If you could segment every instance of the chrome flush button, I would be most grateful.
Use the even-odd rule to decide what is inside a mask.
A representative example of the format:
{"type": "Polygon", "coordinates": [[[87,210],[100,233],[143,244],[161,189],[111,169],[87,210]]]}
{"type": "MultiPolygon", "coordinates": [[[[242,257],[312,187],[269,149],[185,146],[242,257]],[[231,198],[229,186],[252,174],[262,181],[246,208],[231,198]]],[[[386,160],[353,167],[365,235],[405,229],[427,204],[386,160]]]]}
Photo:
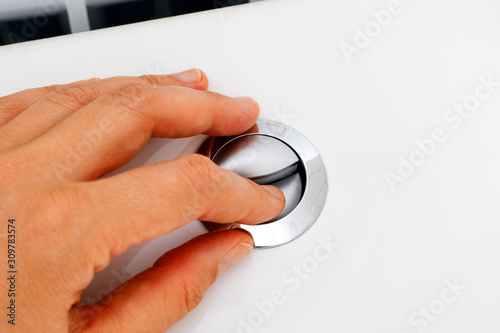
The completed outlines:
{"type": "Polygon", "coordinates": [[[281,214],[271,221],[277,220],[287,215],[296,207],[302,197],[304,172],[302,163],[294,151],[287,145],[279,139],[265,135],[255,134],[237,137],[225,144],[216,154],[213,158],[214,162],[225,169],[230,170],[261,185],[273,185],[278,187],[284,192],[286,199],[286,205],[281,214]]]}
{"type": "Polygon", "coordinates": [[[268,248],[288,243],[303,234],[317,219],[324,205],[327,191],[327,182],[325,169],[319,153],[305,137],[293,129],[281,123],[265,120],[258,120],[256,126],[246,133],[231,137],[210,137],[200,148],[199,153],[209,156],[215,163],[228,170],[232,171],[261,185],[273,185],[279,187],[283,192],[286,198],[286,205],[283,211],[275,218],[259,225],[229,224],[222,224],[207,222],[202,222],[209,231],[213,231],[236,228],[241,228],[251,233],[254,239],[256,248],[268,248]]]}

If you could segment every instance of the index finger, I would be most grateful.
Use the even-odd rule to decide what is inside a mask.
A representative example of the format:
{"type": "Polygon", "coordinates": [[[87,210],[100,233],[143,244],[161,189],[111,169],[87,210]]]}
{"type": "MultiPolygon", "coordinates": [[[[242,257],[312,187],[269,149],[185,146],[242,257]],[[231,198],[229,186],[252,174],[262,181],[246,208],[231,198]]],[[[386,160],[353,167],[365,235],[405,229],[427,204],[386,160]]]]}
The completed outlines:
{"type": "Polygon", "coordinates": [[[132,84],[120,87],[112,93],[101,97],[67,118],[53,129],[29,144],[23,147],[28,155],[39,155],[37,165],[27,166],[27,174],[37,174],[38,179],[45,177],[51,179],[78,181],[95,179],[119,167],[129,161],[148,141],[151,137],[186,137],[204,133],[210,135],[233,135],[243,132],[251,127],[258,117],[259,107],[252,98],[233,98],[206,91],[201,91],[183,87],[161,87],[144,84],[132,84]],[[36,167],[36,173],[31,169],[36,167]]]}

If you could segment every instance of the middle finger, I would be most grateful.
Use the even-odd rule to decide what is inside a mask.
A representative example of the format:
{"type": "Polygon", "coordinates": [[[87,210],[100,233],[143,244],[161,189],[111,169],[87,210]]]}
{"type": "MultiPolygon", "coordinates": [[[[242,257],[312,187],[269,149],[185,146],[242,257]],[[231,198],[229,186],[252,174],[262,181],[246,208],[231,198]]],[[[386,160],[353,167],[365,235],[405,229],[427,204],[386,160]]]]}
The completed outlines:
{"type": "Polygon", "coordinates": [[[36,176],[38,180],[81,181],[93,180],[114,170],[129,161],[148,141],[151,137],[186,137],[202,134],[222,136],[233,135],[246,131],[255,123],[259,113],[259,107],[252,98],[233,98],[206,91],[200,91],[182,87],[165,87],[140,84],[123,86],[109,94],[101,97],[72,115],[50,131],[36,140],[18,150],[19,156],[38,156],[39,160],[35,162],[24,163],[26,177],[36,176]]]}

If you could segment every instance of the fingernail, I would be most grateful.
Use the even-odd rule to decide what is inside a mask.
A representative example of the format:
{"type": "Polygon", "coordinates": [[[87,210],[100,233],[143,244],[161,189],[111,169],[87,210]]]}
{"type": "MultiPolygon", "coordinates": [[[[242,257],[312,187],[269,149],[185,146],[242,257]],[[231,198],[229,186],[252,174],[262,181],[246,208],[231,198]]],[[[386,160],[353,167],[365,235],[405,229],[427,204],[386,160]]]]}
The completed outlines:
{"type": "Polygon", "coordinates": [[[253,248],[255,244],[253,235],[248,231],[244,229],[237,226],[238,227],[233,228],[233,230],[236,230],[244,233],[250,236],[252,240],[252,246],[253,248]]]}
{"type": "Polygon", "coordinates": [[[235,265],[247,256],[253,249],[253,245],[245,242],[239,242],[225,255],[221,261],[218,266],[218,270],[217,274],[220,275],[235,265]]]}
{"type": "Polygon", "coordinates": [[[236,100],[241,103],[246,104],[256,104],[257,102],[252,97],[248,97],[247,96],[243,97],[239,97],[233,98],[236,100]]]}
{"type": "Polygon", "coordinates": [[[178,79],[187,83],[196,83],[200,81],[202,77],[201,71],[198,69],[192,69],[178,73],[172,74],[172,76],[178,79]]]}
{"type": "Polygon", "coordinates": [[[275,197],[281,200],[285,199],[284,198],[284,195],[282,191],[277,187],[270,185],[263,185],[261,186],[275,197]]]}

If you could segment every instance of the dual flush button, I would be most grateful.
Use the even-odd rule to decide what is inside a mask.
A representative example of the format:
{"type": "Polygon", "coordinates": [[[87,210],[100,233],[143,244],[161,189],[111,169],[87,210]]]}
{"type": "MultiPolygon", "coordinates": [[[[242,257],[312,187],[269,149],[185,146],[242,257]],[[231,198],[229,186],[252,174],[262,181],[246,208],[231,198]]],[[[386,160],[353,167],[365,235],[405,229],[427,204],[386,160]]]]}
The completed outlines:
{"type": "Polygon", "coordinates": [[[258,225],[230,224],[220,224],[208,222],[202,222],[209,231],[213,231],[236,228],[244,229],[253,236],[256,248],[266,248],[273,247],[287,243],[295,239],[305,232],[317,219],[324,205],[327,191],[327,182],[325,169],[319,154],[313,146],[305,137],[295,130],[281,123],[265,120],[258,120],[256,125],[249,132],[231,137],[210,137],[200,148],[198,152],[209,157],[217,164],[223,168],[232,171],[261,185],[271,185],[279,187],[284,193],[286,200],[286,205],[284,209],[276,218],[258,225]]]}

